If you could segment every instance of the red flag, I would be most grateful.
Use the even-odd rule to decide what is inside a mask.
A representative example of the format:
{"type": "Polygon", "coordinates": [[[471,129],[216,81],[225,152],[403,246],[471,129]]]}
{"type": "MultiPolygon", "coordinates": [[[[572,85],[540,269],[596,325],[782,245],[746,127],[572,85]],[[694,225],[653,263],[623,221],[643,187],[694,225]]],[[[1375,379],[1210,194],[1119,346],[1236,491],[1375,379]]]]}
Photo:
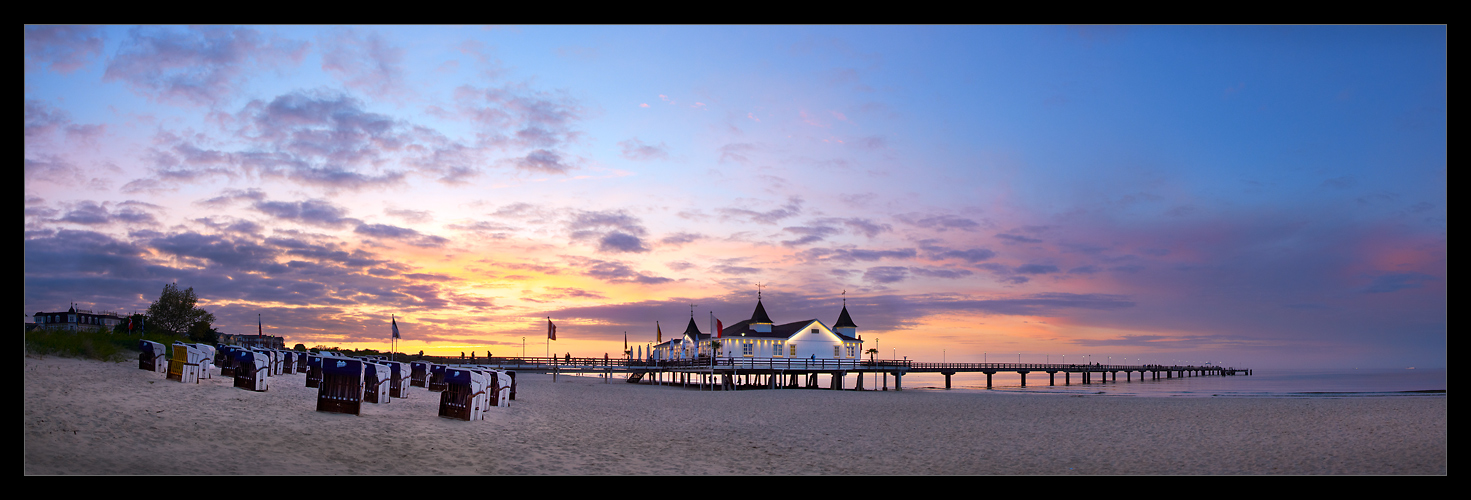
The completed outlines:
{"type": "Polygon", "coordinates": [[[716,331],[715,333],[717,338],[723,337],[723,323],[716,317],[716,331]]]}
{"type": "Polygon", "coordinates": [[[548,338],[551,340],[556,340],[556,328],[555,326],[548,317],[548,338]]]}

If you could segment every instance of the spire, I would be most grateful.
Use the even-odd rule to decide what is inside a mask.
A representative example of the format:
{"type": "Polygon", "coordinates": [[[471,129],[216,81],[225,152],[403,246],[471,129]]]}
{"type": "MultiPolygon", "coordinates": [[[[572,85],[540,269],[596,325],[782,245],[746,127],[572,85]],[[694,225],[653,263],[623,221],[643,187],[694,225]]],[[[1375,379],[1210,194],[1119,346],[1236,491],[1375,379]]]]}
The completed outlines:
{"type": "Polygon", "coordinates": [[[758,296],[758,303],[750,320],[751,323],[764,323],[769,324],[773,322],[769,317],[761,301],[758,296]]]}
{"type": "Polygon", "coordinates": [[[693,339],[698,340],[701,333],[698,328],[696,323],[692,316],[684,333],[686,335],[693,339]]]}
{"type": "Polygon", "coordinates": [[[853,321],[845,305],[844,305],[838,318],[833,327],[835,329],[848,327],[857,328],[857,326],[853,321]]]}

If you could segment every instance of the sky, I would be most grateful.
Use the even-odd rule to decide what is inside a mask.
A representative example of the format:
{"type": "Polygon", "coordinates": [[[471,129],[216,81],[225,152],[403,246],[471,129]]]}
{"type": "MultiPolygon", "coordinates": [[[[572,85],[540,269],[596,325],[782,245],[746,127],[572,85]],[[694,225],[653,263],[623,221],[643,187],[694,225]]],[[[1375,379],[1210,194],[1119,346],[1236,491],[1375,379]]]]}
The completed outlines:
{"type": "Polygon", "coordinates": [[[815,319],[831,326],[845,303],[866,345],[889,357],[936,361],[1215,363],[1243,367],[1445,367],[1447,354],[1446,26],[25,26],[24,317],[69,307],[141,313],[170,282],[194,290],[223,333],[266,333],[307,345],[385,349],[396,321],[402,352],[599,356],[678,335],[692,318],[707,333],[711,316],[728,325],[750,318],[758,296],[776,324],[815,319]],[[547,318],[557,325],[557,341],[546,340],[547,318]]]}

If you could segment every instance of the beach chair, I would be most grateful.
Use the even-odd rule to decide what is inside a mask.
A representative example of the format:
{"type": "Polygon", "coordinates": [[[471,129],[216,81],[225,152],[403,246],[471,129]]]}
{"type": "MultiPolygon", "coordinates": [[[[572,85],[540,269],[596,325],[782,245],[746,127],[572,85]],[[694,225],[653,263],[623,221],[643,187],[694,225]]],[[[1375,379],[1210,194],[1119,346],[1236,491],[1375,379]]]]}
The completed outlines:
{"type": "Polygon", "coordinates": [[[514,371],[508,370],[504,372],[509,376],[510,380],[508,400],[516,400],[516,372],[514,371]]]}
{"type": "Polygon", "coordinates": [[[222,377],[229,377],[233,378],[234,372],[234,346],[221,345],[217,348],[215,365],[219,367],[221,372],[222,377]]]}
{"type": "Polygon", "coordinates": [[[295,372],[299,373],[306,373],[307,369],[307,359],[310,354],[303,352],[299,352],[295,354],[296,364],[295,372]]]}
{"type": "Polygon", "coordinates": [[[282,351],[282,374],[296,374],[297,359],[298,353],[291,351],[282,351]]]}
{"type": "Polygon", "coordinates": [[[323,356],[317,355],[307,355],[306,387],[313,388],[319,387],[320,382],[322,379],[322,362],[323,356]]]}
{"type": "Polygon", "coordinates": [[[198,383],[199,377],[199,364],[195,361],[199,358],[196,350],[191,357],[190,346],[180,343],[172,344],[172,353],[169,359],[169,366],[166,378],[170,380],[175,380],[186,383],[198,383]]]}
{"type": "Polygon", "coordinates": [[[426,386],[429,391],[438,392],[445,390],[446,386],[445,375],[448,366],[434,364],[429,367],[429,375],[426,386]]]}
{"type": "Polygon", "coordinates": [[[504,371],[496,370],[489,373],[492,378],[489,393],[489,406],[508,407],[509,403],[511,388],[511,376],[504,371]]]}
{"type": "Polygon", "coordinates": [[[365,367],[363,362],[355,359],[335,357],[319,357],[322,376],[318,386],[317,411],[360,415],[364,394],[364,381],[365,367]]]}
{"type": "Polygon", "coordinates": [[[390,369],[390,375],[389,396],[395,398],[406,398],[408,393],[409,379],[409,371],[406,362],[387,362],[390,369]]]}
{"type": "Polygon", "coordinates": [[[472,370],[455,368],[445,370],[443,377],[445,387],[441,392],[441,399],[439,407],[439,416],[469,421],[482,419],[485,381],[485,376],[472,370]]]}
{"type": "Polygon", "coordinates": [[[192,348],[190,352],[196,355],[197,361],[200,367],[199,376],[202,380],[212,378],[212,369],[214,366],[214,360],[216,356],[215,347],[203,344],[189,344],[192,348]]]}
{"type": "Polygon", "coordinates": [[[272,349],[267,349],[263,351],[269,356],[270,367],[268,373],[269,376],[277,376],[281,375],[283,370],[282,355],[280,351],[272,349]]]}
{"type": "Polygon", "coordinates": [[[409,385],[419,387],[427,387],[427,383],[429,376],[429,369],[432,363],[424,362],[413,362],[409,364],[411,369],[409,385]]]}
{"type": "Polygon", "coordinates": [[[388,391],[391,380],[390,368],[386,365],[364,360],[364,385],[363,402],[382,404],[391,402],[391,397],[388,391]]]}
{"type": "Polygon", "coordinates": [[[168,368],[168,358],[164,344],[145,340],[139,340],[140,353],[139,358],[139,368],[159,373],[166,373],[168,368]]]}
{"type": "Polygon", "coordinates": [[[235,354],[234,387],[260,392],[268,390],[270,363],[269,354],[248,350],[237,350],[235,354]]]}

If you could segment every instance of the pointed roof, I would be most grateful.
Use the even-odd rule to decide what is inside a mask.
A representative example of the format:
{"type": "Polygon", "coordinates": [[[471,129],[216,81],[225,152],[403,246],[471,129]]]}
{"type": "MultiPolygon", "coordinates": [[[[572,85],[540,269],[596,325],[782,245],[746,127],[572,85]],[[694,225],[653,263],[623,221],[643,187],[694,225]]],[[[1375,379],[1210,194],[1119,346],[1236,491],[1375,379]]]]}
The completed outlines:
{"type": "Polygon", "coordinates": [[[832,328],[839,328],[850,327],[857,328],[857,325],[853,321],[845,305],[841,311],[840,315],[832,328]]]}
{"type": "Polygon", "coordinates": [[[688,336],[694,339],[698,340],[702,334],[699,330],[692,316],[683,334],[688,336]]]}
{"type": "Polygon", "coordinates": [[[758,297],[758,303],[750,320],[751,323],[765,323],[769,324],[773,322],[769,317],[760,299],[758,297]]]}

